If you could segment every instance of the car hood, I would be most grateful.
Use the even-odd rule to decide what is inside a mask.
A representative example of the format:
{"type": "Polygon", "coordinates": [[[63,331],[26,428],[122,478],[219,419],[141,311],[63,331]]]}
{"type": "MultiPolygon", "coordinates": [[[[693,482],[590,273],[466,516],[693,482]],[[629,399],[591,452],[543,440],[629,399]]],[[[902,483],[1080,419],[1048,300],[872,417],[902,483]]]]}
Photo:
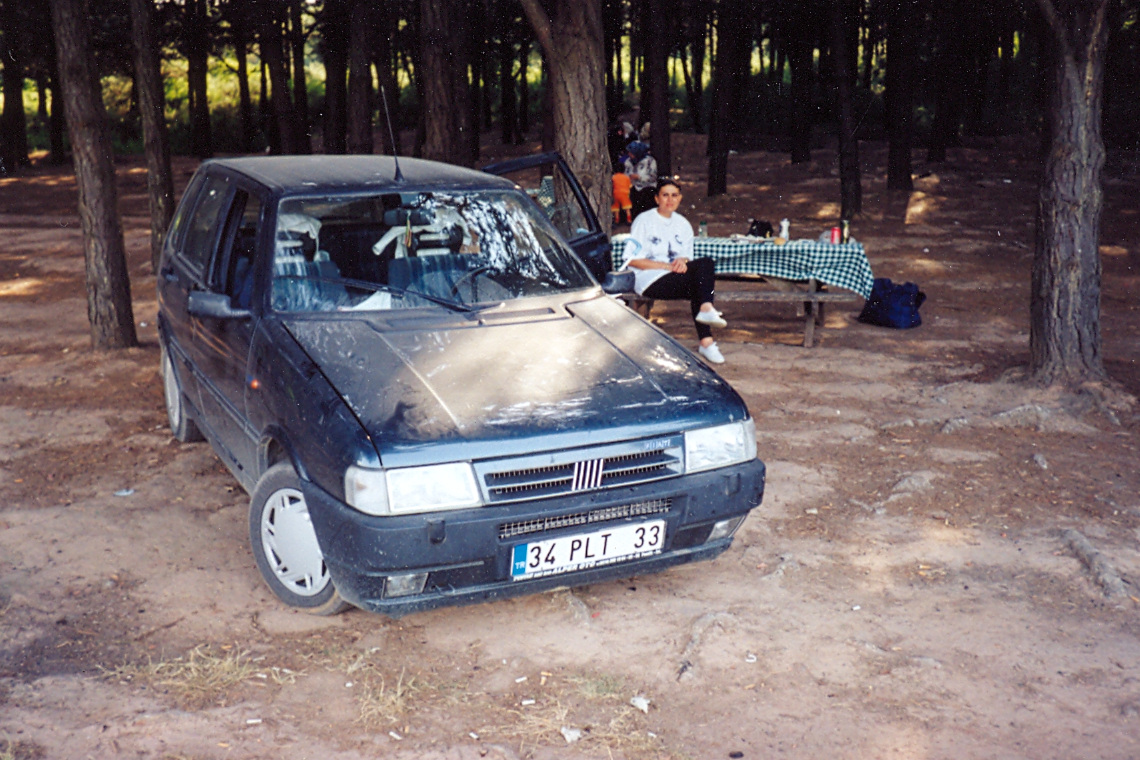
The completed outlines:
{"type": "Polygon", "coordinates": [[[423,461],[428,447],[436,453],[429,459],[478,458],[657,434],[746,416],[743,404],[731,388],[697,361],[691,353],[611,299],[601,298],[569,305],[566,310],[539,318],[502,314],[495,320],[396,330],[379,318],[296,319],[285,323],[289,331],[320,368],[370,434],[386,466],[423,461]],[[560,441],[536,445],[535,437],[553,436],[560,441]],[[487,451],[471,451],[471,442],[486,442],[487,451]],[[449,451],[455,444],[464,446],[461,452],[449,451]]]}

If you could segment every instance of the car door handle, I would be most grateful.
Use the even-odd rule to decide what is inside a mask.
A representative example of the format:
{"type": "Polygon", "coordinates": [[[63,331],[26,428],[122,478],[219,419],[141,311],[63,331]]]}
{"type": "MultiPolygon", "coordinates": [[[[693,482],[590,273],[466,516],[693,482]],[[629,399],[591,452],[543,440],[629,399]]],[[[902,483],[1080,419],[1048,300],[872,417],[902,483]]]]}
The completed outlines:
{"type": "Polygon", "coordinates": [[[165,281],[171,283],[176,283],[179,279],[172,265],[162,268],[161,273],[165,281]]]}

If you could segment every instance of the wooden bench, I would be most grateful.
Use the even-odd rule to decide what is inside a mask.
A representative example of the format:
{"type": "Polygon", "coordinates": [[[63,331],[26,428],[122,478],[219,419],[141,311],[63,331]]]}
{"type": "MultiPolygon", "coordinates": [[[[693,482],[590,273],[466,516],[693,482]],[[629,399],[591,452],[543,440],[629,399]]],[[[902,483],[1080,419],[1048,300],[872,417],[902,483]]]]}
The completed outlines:
{"type": "MultiPolygon", "coordinates": [[[[806,280],[806,291],[796,286],[803,284],[769,278],[746,276],[728,275],[718,276],[718,280],[760,283],[766,282],[778,286],[779,290],[721,290],[716,293],[717,303],[734,302],[774,302],[793,303],[797,305],[797,316],[805,318],[803,347],[813,348],[815,325],[822,325],[824,317],[824,304],[829,303],[854,303],[863,299],[855,293],[836,293],[820,290],[820,283],[813,279],[806,280]]],[[[632,293],[621,297],[626,304],[648,320],[655,301],[632,293]]]]}

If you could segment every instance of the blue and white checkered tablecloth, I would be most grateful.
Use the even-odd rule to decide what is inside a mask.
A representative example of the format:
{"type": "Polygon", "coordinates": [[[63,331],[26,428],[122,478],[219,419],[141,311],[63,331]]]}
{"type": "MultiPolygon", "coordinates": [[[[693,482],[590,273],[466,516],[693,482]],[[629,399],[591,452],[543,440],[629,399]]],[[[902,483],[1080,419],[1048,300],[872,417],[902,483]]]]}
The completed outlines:
{"type": "MultiPolygon", "coordinates": [[[[708,257],[715,261],[717,274],[747,274],[799,281],[815,279],[828,285],[853,291],[866,298],[870,297],[873,281],[871,268],[863,247],[860,243],[834,244],[809,240],[794,240],[780,246],[770,241],[756,242],[731,238],[699,238],[694,239],[694,257],[708,257]]],[[[624,245],[628,235],[618,235],[613,238],[613,261],[625,266],[624,245]]]]}

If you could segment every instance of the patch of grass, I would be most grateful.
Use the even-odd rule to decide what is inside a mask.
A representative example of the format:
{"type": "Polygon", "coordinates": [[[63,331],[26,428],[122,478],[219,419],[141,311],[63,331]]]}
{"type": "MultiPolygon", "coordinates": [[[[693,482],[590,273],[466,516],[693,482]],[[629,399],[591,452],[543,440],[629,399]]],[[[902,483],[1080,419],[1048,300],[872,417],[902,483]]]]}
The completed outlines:
{"type": "Polygon", "coordinates": [[[363,680],[363,687],[358,698],[360,710],[359,722],[372,726],[388,726],[397,724],[403,716],[411,711],[412,707],[425,699],[430,688],[421,680],[417,680],[414,676],[406,678],[406,671],[402,669],[394,684],[390,684],[383,674],[376,672],[367,674],[363,680]]]}
{"type": "Polygon", "coordinates": [[[243,682],[260,676],[278,683],[292,682],[296,674],[278,669],[271,670],[272,676],[263,672],[250,658],[250,652],[233,647],[223,648],[222,654],[215,654],[209,645],[199,645],[185,656],[162,662],[149,662],[144,666],[124,665],[105,672],[105,679],[126,682],[140,680],[151,685],[169,687],[181,705],[191,708],[198,708],[224,701],[230,689],[243,682]]]}
{"type": "Polygon", "coordinates": [[[45,749],[39,745],[32,742],[20,741],[15,741],[5,738],[4,743],[4,748],[0,750],[0,760],[41,760],[45,755],[45,749]]]}
{"type": "Polygon", "coordinates": [[[580,675],[570,676],[565,679],[575,686],[579,695],[583,698],[592,701],[607,700],[605,701],[620,700],[628,690],[623,680],[616,676],[605,674],[598,675],[580,675]]]}

